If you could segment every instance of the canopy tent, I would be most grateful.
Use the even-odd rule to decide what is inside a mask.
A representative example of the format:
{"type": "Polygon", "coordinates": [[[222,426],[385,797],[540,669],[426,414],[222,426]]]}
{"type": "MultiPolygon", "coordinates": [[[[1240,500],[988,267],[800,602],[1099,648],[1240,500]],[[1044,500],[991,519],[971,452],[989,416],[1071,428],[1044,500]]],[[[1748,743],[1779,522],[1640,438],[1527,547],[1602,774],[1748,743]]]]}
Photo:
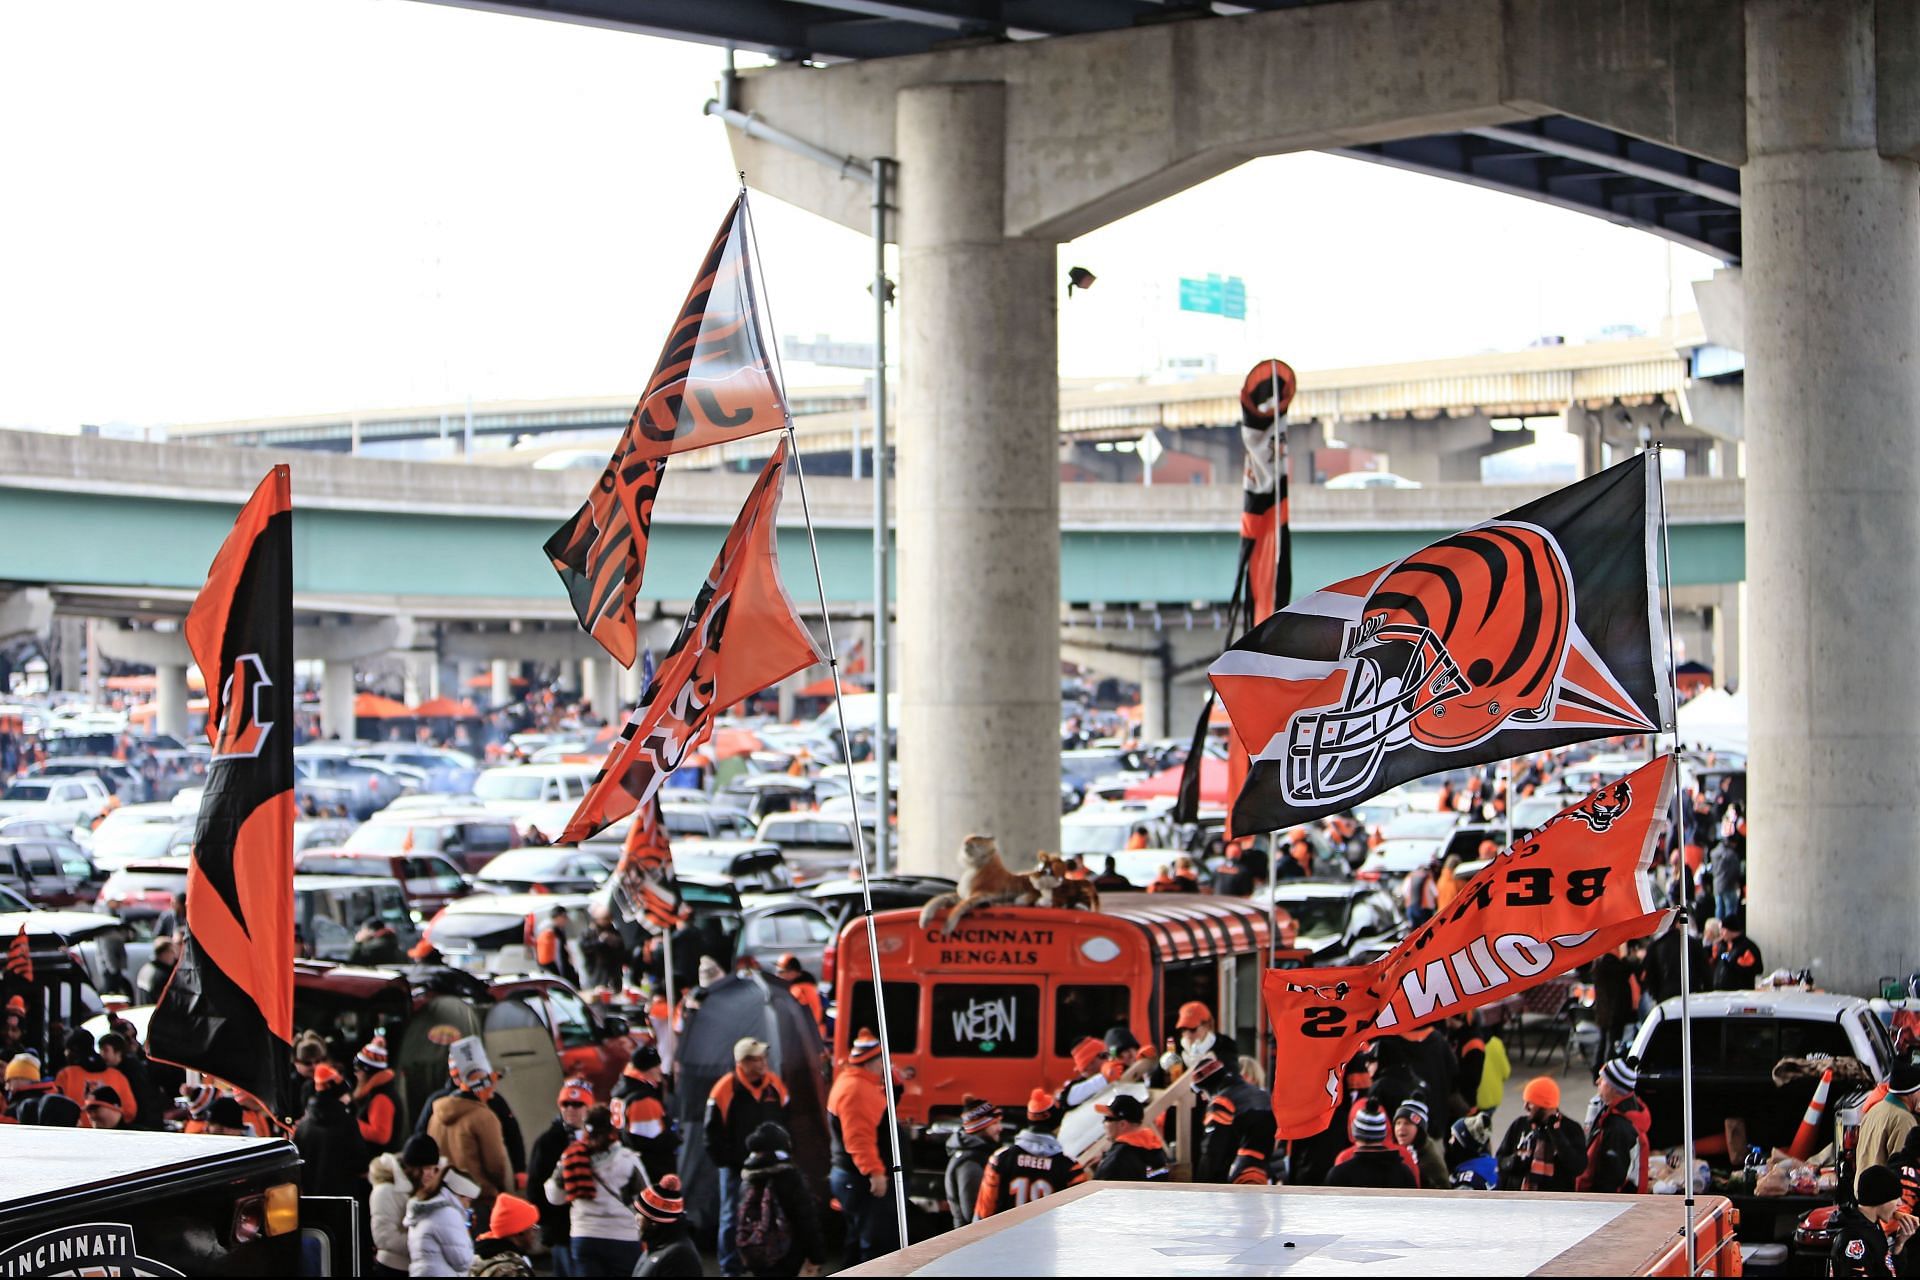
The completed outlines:
{"type": "MultiPolygon", "coordinates": [[[[1202,759],[1200,771],[1200,799],[1202,804],[1223,807],[1227,806],[1230,796],[1228,761],[1208,754],[1202,759]]],[[[1183,772],[1182,767],[1173,767],[1131,785],[1125,790],[1125,800],[1135,800],[1177,796],[1183,772]]]]}
{"type": "Polygon", "coordinates": [[[1746,752],[1748,740],[1748,705],[1745,690],[1731,694],[1710,687],[1682,705],[1676,715],[1677,736],[1681,745],[1746,752]]]}
{"type": "MultiPolygon", "coordinates": [[[[804,686],[795,692],[796,698],[831,698],[835,696],[836,690],[832,677],[829,675],[804,686]]],[[[865,683],[849,679],[843,673],[842,686],[845,693],[868,693],[869,689],[865,683]]]]}
{"type": "Polygon", "coordinates": [[[725,760],[737,756],[743,756],[765,749],[764,742],[750,729],[721,727],[715,730],[712,740],[713,747],[712,754],[716,760],[725,760]]]}
{"type": "MultiPolygon", "coordinates": [[[[486,672],[467,679],[466,688],[473,690],[491,689],[492,684],[492,676],[486,672]]],[[[523,676],[510,676],[510,685],[515,688],[525,688],[529,682],[523,676]]]]}
{"type": "Polygon", "coordinates": [[[369,692],[363,692],[355,696],[354,715],[356,719],[366,718],[379,719],[413,717],[416,713],[402,702],[369,692]]]}
{"type": "Polygon", "coordinates": [[[453,719],[477,717],[479,713],[470,701],[443,697],[428,699],[412,709],[412,714],[421,718],[446,718],[453,719]]]}

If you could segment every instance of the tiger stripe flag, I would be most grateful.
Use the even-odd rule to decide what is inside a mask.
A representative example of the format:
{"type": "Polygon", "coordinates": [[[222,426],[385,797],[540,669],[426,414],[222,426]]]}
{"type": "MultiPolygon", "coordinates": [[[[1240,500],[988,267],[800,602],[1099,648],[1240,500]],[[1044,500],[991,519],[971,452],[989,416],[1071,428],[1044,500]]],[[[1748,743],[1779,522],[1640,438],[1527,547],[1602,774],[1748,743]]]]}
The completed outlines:
{"type": "Polygon", "coordinates": [[[787,458],[787,441],[782,439],[762,470],[679,633],[614,748],[556,843],[576,845],[651,800],[663,781],[710,737],[717,713],[783,678],[823,660],[780,580],[775,525],[787,458]]]}
{"type": "Polygon", "coordinates": [[[1235,834],[1277,830],[1333,814],[1412,779],[1597,738],[1653,731],[1671,718],[1664,632],[1660,625],[1650,495],[1659,478],[1647,453],[1382,566],[1299,598],[1245,635],[1213,664],[1209,674],[1253,767],[1231,805],[1235,834]]]}
{"type": "Polygon", "coordinates": [[[638,646],[637,600],[644,573],[653,509],[669,455],[779,429],[787,421],[787,408],[767,355],[754,293],[743,194],[730,207],[690,289],[652,375],[611,458],[585,504],[543,547],[563,582],[582,627],[622,666],[632,667],[638,646]]]}
{"type": "Polygon", "coordinates": [[[219,1077],[260,1098],[277,1115],[285,1115],[283,1089],[290,1073],[294,989],[292,520],[289,469],[281,464],[263,479],[223,544],[185,621],[186,639],[207,684],[210,757],[187,876],[184,948],[150,1022],[149,1046],[152,1057],[219,1077]]]}
{"type": "MultiPolygon", "coordinates": [[[[1259,623],[1292,598],[1292,553],[1286,416],[1297,389],[1297,375],[1287,362],[1274,358],[1258,362],[1245,376],[1240,393],[1244,462],[1240,552],[1228,624],[1243,607],[1250,627],[1259,623]]],[[[1177,792],[1173,821],[1190,824],[1198,820],[1202,763],[1217,694],[1210,688],[1203,704],[1177,792]]],[[[1247,753],[1235,738],[1229,741],[1229,796],[1239,793],[1250,768],[1247,753]]]]}
{"type": "Polygon", "coordinates": [[[9,942],[3,973],[29,983],[34,982],[34,972],[26,924],[23,920],[16,936],[9,942]]]}
{"type": "Polygon", "coordinates": [[[629,908],[627,914],[653,933],[671,932],[678,925],[680,900],[673,878],[671,847],[658,793],[636,809],[623,844],[623,854],[616,871],[629,908]]]}
{"type": "Polygon", "coordinates": [[[1673,758],[1665,755],[1583,799],[1501,854],[1464,885],[1456,897],[1379,961],[1361,966],[1267,971],[1263,977],[1264,1000],[1282,1071],[1272,1097],[1279,1138],[1305,1138],[1326,1130],[1343,1095],[1343,1068],[1369,1039],[1418,1029],[1534,987],[1658,929],[1669,913],[1659,908],[1649,875],[1659,838],[1666,828],[1674,787],[1673,758]]]}

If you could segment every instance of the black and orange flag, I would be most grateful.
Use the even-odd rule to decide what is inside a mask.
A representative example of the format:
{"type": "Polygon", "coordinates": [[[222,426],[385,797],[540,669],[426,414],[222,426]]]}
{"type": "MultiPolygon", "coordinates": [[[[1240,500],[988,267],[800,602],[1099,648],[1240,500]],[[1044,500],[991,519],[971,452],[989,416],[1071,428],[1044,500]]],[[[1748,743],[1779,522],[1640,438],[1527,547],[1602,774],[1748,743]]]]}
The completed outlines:
{"type": "Polygon", "coordinates": [[[294,939],[292,829],[294,816],[293,719],[292,522],[289,469],[276,465],[254,493],[222,547],[185,621],[185,635],[208,688],[208,730],[213,750],[199,811],[187,881],[186,946],[149,1024],[149,1048],[155,1058],[215,1075],[262,1099],[275,1114],[284,1114],[282,1094],[291,1066],[294,939]]]}
{"type": "Polygon", "coordinates": [[[629,908],[628,914],[652,933],[670,933],[678,924],[680,900],[673,876],[671,849],[658,792],[636,810],[623,845],[623,855],[617,871],[629,908]]]}
{"type": "MultiPolygon", "coordinates": [[[[1245,376],[1239,396],[1242,414],[1242,440],[1245,458],[1239,563],[1228,613],[1229,636],[1257,624],[1290,601],[1292,589],[1292,558],[1286,417],[1297,388],[1297,375],[1287,362],[1271,357],[1253,366],[1245,376]]],[[[1178,790],[1173,816],[1177,823],[1194,823],[1198,817],[1201,771],[1216,694],[1210,689],[1201,710],[1178,790]]],[[[1236,741],[1229,741],[1229,795],[1237,795],[1249,773],[1249,757],[1236,741]]]]}
{"type": "Polygon", "coordinates": [[[26,925],[23,921],[16,936],[9,944],[4,967],[5,974],[27,983],[34,982],[34,973],[26,925]]]}
{"type": "Polygon", "coordinates": [[[777,554],[776,521],[788,444],[783,438],[759,475],[676,639],[606,762],[555,844],[577,844],[650,801],[666,777],[710,737],[715,717],[728,707],[805,667],[824,661],[782,585],[777,554]]]}
{"type": "Polygon", "coordinates": [[[1659,621],[1650,497],[1657,478],[1647,453],[1369,571],[1301,597],[1242,637],[1210,667],[1210,678],[1228,712],[1234,738],[1252,757],[1251,773],[1231,804],[1235,833],[1273,831],[1341,811],[1411,779],[1593,739],[1652,731],[1670,716],[1664,631],[1659,621]]]}
{"type": "Polygon", "coordinates": [[[788,410],[772,370],[756,305],[743,191],[722,221],[626,430],[586,504],[546,542],[544,550],[563,580],[582,627],[623,666],[631,667],[637,654],[637,599],[644,572],[653,507],[668,455],[719,444],[783,427],[788,410]]]}

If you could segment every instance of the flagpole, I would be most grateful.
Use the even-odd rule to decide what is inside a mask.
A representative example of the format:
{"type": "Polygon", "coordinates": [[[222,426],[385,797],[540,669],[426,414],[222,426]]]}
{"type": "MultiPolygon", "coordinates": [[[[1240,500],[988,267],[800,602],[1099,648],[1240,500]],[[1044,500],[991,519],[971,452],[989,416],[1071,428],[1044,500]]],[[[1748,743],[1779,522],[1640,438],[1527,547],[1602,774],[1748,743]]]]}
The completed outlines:
{"type": "MultiPolygon", "coordinates": [[[[876,1028],[880,1042],[883,1086],[891,1155],[889,1182],[893,1194],[899,1249],[909,1244],[905,1187],[902,1183],[904,1164],[894,1092],[894,1080],[878,942],[869,882],[872,873],[864,829],[861,821],[844,705],[844,694],[815,531],[804,479],[804,469],[790,412],[782,396],[784,427],[808,540],[830,670],[834,686],[834,699],[847,781],[854,843],[860,866],[860,891],[875,1002],[876,1028]]],[[[758,262],[757,232],[750,212],[743,172],[741,190],[742,210],[754,248],[753,261],[758,262]]],[[[887,821],[888,780],[882,775],[878,781],[882,803],[879,821],[887,821]]],[[[767,309],[770,324],[770,300],[767,309]]]]}
{"type": "Polygon", "coordinates": [[[1698,1274],[1694,1178],[1694,1093],[1690,1001],[1690,933],[1688,928],[1691,884],[1686,861],[1682,810],[1683,774],[1677,731],[1677,671],[1674,652],[1674,608],[1668,508],[1666,502],[1661,442],[1652,446],[1652,463],[1657,484],[1662,549],[1670,707],[1675,720],[1664,727],[1674,738],[1673,848],[1679,853],[1683,903],[1675,919],[1680,932],[1683,1145],[1685,1218],[1683,1228],[1689,1278],[1698,1274]]]}
{"type": "MultiPolygon", "coordinates": [[[[1277,361],[1269,361],[1272,413],[1272,474],[1274,509],[1273,516],[1276,526],[1274,540],[1276,589],[1279,549],[1279,531],[1277,526],[1280,519],[1281,469],[1284,463],[1280,430],[1280,382],[1277,361]]],[[[1276,967],[1278,962],[1277,891],[1278,841],[1277,832],[1269,832],[1269,875],[1267,901],[1269,949],[1269,967],[1276,967]]],[[[1278,1080],[1277,1039],[1269,1079],[1278,1080]]],[[[1290,601],[1276,599],[1276,609],[1284,608],[1290,601]]],[[[1265,619],[1254,619],[1254,625],[1265,619]]],[[[1230,805],[1235,797],[1229,796],[1230,805]]]]}

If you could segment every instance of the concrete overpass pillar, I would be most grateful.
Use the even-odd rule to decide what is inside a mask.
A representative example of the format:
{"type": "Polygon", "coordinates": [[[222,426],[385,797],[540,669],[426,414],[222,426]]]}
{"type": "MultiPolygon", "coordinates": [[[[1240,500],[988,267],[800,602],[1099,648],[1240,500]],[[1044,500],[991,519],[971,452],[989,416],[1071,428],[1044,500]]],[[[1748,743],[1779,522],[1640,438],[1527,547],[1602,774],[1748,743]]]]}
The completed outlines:
{"type": "Polygon", "coordinates": [[[1749,0],[1746,10],[1748,160],[1742,171],[1746,336],[1748,579],[1766,622],[1750,635],[1750,931],[1774,965],[1813,965],[1821,986],[1867,994],[1878,975],[1911,969],[1911,923],[1920,916],[1920,862],[1912,845],[1920,814],[1920,668],[1889,658],[1888,639],[1920,631],[1920,594],[1911,589],[1920,541],[1920,176],[1912,163],[1882,157],[1878,144],[1874,0],[1749,0]]]}
{"type": "Polygon", "coordinates": [[[1140,736],[1143,741],[1152,741],[1169,735],[1167,713],[1167,673],[1170,665],[1167,650],[1162,649],[1144,654],[1141,663],[1141,709],[1142,713],[1140,736]]]}
{"type": "Polygon", "coordinates": [[[490,664],[491,686],[490,708],[498,708],[514,701],[512,685],[513,664],[505,659],[493,659],[490,664]]]}
{"type": "Polygon", "coordinates": [[[156,664],[155,732],[170,735],[185,743],[188,739],[189,725],[189,690],[186,665],[174,663],[156,664]]]}
{"type": "Polygon", "coordinates": [[[608,723],[618,722],[620,715],[620,666],[610,658],[582,660],[580,664],[582,691],[596,716],[608,723]]]}
{"type": "Polygon", "coordinates": [[[328,659],[323,662],[321,701],[321,735],[326,738],[351,739],[355,736],[354,702],[355,698],[354,667],[351,659],[328,659]]]}
{"type": "Polygon", "coordinates": [[[995,834],[1010,865],[1022,865],[1038,848],[1058,849],[1059,581],[1056,248],[1051,241],[1005,237],[1006,84],[977,82],[921,85],[899,91],[895,131],[901,178],[901,316],[903,381],[898,451],[901,869],[953,874],[961,839],[974,832],[995,834]]]}

